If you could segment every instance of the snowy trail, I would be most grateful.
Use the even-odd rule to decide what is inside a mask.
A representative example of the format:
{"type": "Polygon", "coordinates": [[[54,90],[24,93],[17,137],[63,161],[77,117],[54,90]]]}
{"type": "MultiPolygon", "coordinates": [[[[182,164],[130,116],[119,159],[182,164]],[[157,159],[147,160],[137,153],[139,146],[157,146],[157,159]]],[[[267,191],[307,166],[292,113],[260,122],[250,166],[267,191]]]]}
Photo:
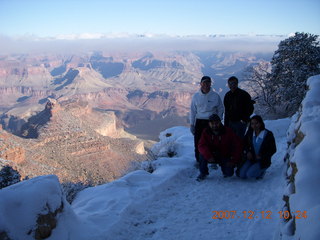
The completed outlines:
{"type": "MultiPolygon", "coordinates": [[[[220,239],[268,240],[273,239],[280,220],[278,212],[282,209],[283,202],[282,198],[285,187],[284,171],[285,167],[283,160],[286,150],[286,131],[290,123],[289,119],[269,121],[270,127],[266,121],[266,127],[274,132],[277,145],[277,152],[273,157],[271,166],[262,180],[242,180],[235,176],[228,178],[223,178],[221,170],[210,169],[210,175],[203,182],[197,182],[198,169],[194,168],[193,138],[188,129],[184,127],[177,127],[169,129],[161,133],[159,143],[155,145],[155,150],[160,154],[174,150],[177,154],[173,158],[161,157],[152,162],[156,170],[151,174],[142,170],[135,171],[111,183],[85,189],[80,193],[71,205],[77,219],[68,229],[78,229],[80,225],[83,231],[69,230],[69,239],[88,240],[115,240],[143,239],[163,240],[198,239],[205,240],[220,239]],[[227,211],[231,214],[235,211],[235,218],[221,219],[212,211],[227,211]],[[271,219],[266,219],[269,211],[271,219]],[[250,211],[255,213],[252,218],[250,211]]],[[[57,234],[52,236],[51,240],[56,240],[61,235],[57,230],[57,234]]],[[[66,224],[71,222],[66,219],[66,224]]]]}
{"type": "Polygon", "coordinates": [[[282,206],[281,202],[284,186],[283,170],[284,170],[283,156],[285,151],[285,139],[282,138],[277,141],[278,153],[274,156],[272,166],[268,171],[264,179],[259,181],[252,181],[242,180],[234,176],[231,178],[223,178],[220,170],[214,170],[210,169],[210,174],[206,180],[202,182],[194,181],[198,174],[198,170],[192,167],[181,172],[168,184],[161,188],[156,189],[154,195],[151,199],[134,204],[129,207],[120,221],[111,228],[107,235],[112,239],[204,239],[244,239],[248,240],[253,239],[263,239],[268,240],[273,238],[276,227],[280,220],[278,212],[282,206]],[[236,211],[236,216],[232,219],[213,219],[214,215],[213,211],[236,211]],[[255,212],[253,219],[249,219],[250,214],[249,210],[255,212]],[[246,218],[243,211],[247,211],[246,218]]]}
{"type": "Polygon", "coordinates": [[[120,222],[113,226],[109,234],[117,239],[139,239],[267,239],[272,239],[275,226],[279,222],[278,212],[281,208],[279,199],[281,199],[281,194],[269,194],[273,190],[278,193],[280,192],[273,188],[282,186],[275,181],[244,182],[236,178],[223,179],[219,171],[215,171],[206,181],[199,183],[195,181],[195,176],[199,173],[195,170],[188,172],[186,176],[180,176],[177,182],[170,184],[162,191],[155,195],[153,199],[132,206],[120,222]],[[214,215],[213,211],[222,211],[220,210],[237,211],[237,216],[233,219],[211,219],[214,215]],[[242,211],[255,211],[257,219],[244,218],[242,211]],[[271,219],[262,219],[260,211],[272,211],[271,219]],[[264,228],[263,236],[260,236],[261,228],[264,228]],[[268,236],[264,233],[269,232],[268,236]],[[266,231],[267,227],[270,231],[266,231]]]}

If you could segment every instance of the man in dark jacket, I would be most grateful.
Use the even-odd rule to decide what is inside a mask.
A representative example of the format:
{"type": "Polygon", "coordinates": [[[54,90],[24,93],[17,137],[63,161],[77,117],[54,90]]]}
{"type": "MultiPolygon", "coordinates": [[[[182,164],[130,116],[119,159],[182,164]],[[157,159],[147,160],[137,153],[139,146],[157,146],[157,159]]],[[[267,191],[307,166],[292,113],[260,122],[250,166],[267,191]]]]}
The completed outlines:
{"type": "Polygon", "coordinates": [[[228,85],[230,89],[226,94],[224,98],[225,115],[224,120],[224,124],[229,127],[233,129],[238,136],[243,139],[250,117],[253,112],[254,108],[253,106],[253,102],[249,93],[242,89],[238,88],[238,80],[234,75],[228,79],[228,85]]]}
{"type": "Polygon", "coordinates": [[[198,147],[200,154],[199,162],[199,166],[200,174],[197,179],[199,181],[204,180],[209,173],[208,167],[208,163],[218,163],[221,167],[222,172],[225,177],[231,177],[234,172],[234,168],[240,160],[242,147],[241,142],[239,138],[232,130],[232,129],[223,125],[219,116],[215,114],[212,114],[209,119],[209,127],[203,130],[199,143],[198,147]]]}

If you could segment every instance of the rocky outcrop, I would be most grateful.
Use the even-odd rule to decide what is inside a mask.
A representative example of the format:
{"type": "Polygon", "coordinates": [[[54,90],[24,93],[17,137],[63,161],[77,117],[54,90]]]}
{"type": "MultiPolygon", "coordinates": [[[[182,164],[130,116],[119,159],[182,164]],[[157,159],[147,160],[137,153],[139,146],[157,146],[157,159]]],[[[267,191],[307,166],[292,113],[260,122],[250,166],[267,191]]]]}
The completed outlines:
{"type": "Polygon", "coordinates": [[[45,109],[36,115],[29,118],[28,122],[24,124],[21,128],[21,132],[19,135],[25,138],[38,138],[39,134],[39,129],[40,129],[46,125],[50,120],[53,115],[57,113],[61,109],[60,106],[55,99],[53,99],[49,98],[48,101],[45,106],[45,109]]]}
{"type": "Polygon", "coordinates": [[[6,132],[0,127],[0,158],[8,160],[14,163],[15,164],[22,164],[25,160],[25,150],[15,139],[12,135],[6,132]]]}

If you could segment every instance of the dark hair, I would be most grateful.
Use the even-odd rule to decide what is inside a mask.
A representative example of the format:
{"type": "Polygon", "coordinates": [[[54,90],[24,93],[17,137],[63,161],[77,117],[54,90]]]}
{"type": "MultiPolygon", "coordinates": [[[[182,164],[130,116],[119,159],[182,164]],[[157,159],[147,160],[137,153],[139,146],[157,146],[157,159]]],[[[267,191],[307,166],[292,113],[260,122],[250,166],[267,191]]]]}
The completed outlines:
{"type": "Polygon", "coordinates": [[[216,114],[212,114],[209,118],[209,121],[216,121],[221,122],[221,121],[220,117],[216,114]]]}
{"type": "Polygon", "coordinates": [[[238,78],[234,76],[231,76],[228,80],[228,82],[231,81],[235,80],[237,84],[238,82],[238,78]]]}
{"type": "Polygon", "coordinates": [[[263,120],[261,116],[259,115],[253,115],[255,116],[251,117],[250,122],[254,119],[260,123],[261,125],[261,130],[264,130],[265,129],[265,125],[263,120]]]}
{"type": "Polygon", "coordinates": [[[202,77],[200,82],[206,81],[210,81],[211,83],[211,78],[208,76],[204,76],[202,77]]]}

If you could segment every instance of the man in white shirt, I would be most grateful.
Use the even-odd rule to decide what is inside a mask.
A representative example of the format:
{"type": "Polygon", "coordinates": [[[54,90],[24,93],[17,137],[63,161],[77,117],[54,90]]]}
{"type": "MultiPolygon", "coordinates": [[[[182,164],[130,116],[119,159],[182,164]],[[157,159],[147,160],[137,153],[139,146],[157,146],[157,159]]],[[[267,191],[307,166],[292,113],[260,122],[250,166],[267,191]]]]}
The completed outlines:
{"type": "Polygon", "coordinates": [[[191,104],[190,117],[190,130],[194,136],[194,140],[195,156],[197,162],[199,162],[199,156],[198,145],[202,132],[208,125],[209,121],[209,117],[213,114],[217,114],[221,119],[224,112],[224,107],[220,97],[211,87],[211,78],[208,76],[202,76],[200,83],[200,87],[199,91],[194,94],[192,100],[191,104]]]}

